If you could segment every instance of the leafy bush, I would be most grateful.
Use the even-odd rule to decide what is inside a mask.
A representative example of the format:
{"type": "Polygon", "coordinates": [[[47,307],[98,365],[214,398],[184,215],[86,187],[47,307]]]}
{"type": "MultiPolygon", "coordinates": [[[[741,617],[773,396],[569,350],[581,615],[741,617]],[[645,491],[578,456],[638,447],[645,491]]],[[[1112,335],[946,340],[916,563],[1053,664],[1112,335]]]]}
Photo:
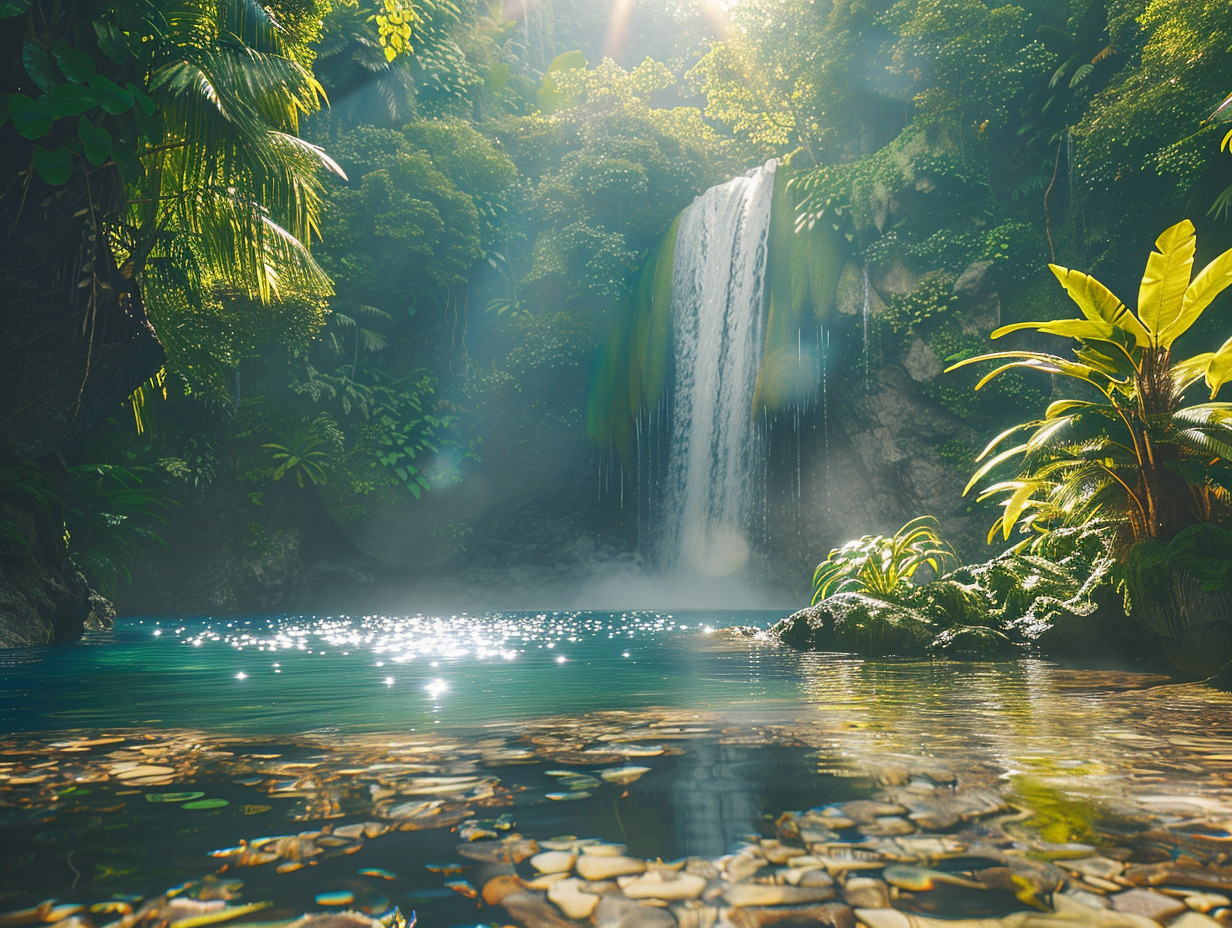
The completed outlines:
{"type": "Polygon", "coordinates": [[[824,561],[816,568],[813,579],[814,591],[813,604],[837,592],[858,592],[891,602],[903,602],[911,591],[916,574],[927,565],[937,577],[948,567],[957,565],[957,557],[949,544],[942,539],[933,517],[925,516],[909,521],[892,536],[868,535],[832,550],[824,561]]]}

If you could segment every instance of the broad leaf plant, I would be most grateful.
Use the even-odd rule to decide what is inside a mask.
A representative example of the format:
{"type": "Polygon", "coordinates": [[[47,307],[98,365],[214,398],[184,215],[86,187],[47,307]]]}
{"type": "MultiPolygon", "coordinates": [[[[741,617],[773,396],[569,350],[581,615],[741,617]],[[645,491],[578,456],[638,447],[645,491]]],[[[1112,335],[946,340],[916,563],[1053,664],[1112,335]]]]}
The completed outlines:
{"type": "Polygon", "coordinates": [[[997,328],[992,338],[1023,330],[1073,339],[1072,357],[1032,350],[1002,351],[960,361],[949,369],[992,360],[1003,362],[979,381],[976,390],[1007,371],[1021,367],[1065,378],[1075,389],[1072,397],[1052,401],[1041,418],[1016,425],[995,437],[976,461],[981,463],[965,489],[967,493],[990,474],[1015,462],[1014,475],[985,487],[978,498],[1002,498],[1003,511],[989,532],[989,543],[999,532],[1007,541],[1016,527],[1036,539],[1057,528],[1102,524],[1114,527],[1119,551],[1146,537],[1166,542],[1185,526],[1219,520],[1231,501],[1228,463],[1232,458],[1232,404],[1215,399],[1232,374],[1232,337],[1217,350],[1187,356],[1174,354],[1174,346],[1232,280],[1232,250],[1223,253],[1194,276],[1195,231],[1187,219],[1167,229],[1157,239],[1140,286],[1136,311],[1130,309],[1102,283],[1085,273],[1053,265],[1049,266],[1080,311],[1082,318],[1018,323],[997,328]],[[1192,396],[1202,380],[1209,396],[1192,396]]]}

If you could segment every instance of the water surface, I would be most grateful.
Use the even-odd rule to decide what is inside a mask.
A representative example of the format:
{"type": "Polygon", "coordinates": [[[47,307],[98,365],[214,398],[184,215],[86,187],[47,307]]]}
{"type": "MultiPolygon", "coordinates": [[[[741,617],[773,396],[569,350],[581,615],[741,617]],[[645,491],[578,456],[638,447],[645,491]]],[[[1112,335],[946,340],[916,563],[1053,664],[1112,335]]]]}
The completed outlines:
{"type": "MultiPolygon", "coordinates": [[[[1199,686],[1176,686],[1143,674],[1071,670],[1037,660],[982,664],[866,661],[848,655],[802,654],[755,637],[733,638],[714,631],[733,624],[764,626],[777,616],[746,612],[575,612],[468,615],[134,619],[74,646],[4,653],[0,660],[0,913],[51,898],[90,905],[117,895],[151,898],[188,880],[185,898],[270,902],[269,919],[326,910],[316,897],[325,890],[347,893],[370,912],[416,911],[425,925],[509,924],[511,914],[472,898],[488,876],[472,855],[519,836],[541,842],[563,834],[618,843],[633,857],[722,861],[742,848],[791,839],[796,813],[841,809],[852,800],[931,789],[940,803],[985,804],[968,818],[902,838],[878,838],[875,828],[836,833],[836,848],[900,855],[948,841],[963,853],[921,852],[933,866],[991,866],[993,860],[1040,869],[1057,856],[1098,855],[1128,869],[1181,860],[1217,887],[1232,808],[1232,700],[1199,686]],[[303,850],[251,860],[263,837],[309,835],[303,850]]],[[[967,890],[899,895],[894,905],[919,913],[1001,915],[1022,906],[1012,893],[967,890]]]]}

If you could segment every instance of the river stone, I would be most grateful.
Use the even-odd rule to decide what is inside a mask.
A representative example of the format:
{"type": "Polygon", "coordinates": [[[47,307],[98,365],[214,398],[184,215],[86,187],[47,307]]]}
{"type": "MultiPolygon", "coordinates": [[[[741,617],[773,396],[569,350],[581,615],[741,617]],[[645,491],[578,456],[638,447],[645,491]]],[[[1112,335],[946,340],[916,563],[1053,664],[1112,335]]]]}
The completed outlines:
{"type": "Polygon", "coordinates": [[[1226,896],[1214,893],[1192,893],[1184,897],[1184,901],[1189,908],[1201,913],[1206,913],[1216,908],[1232,905],[1232,901],[1226,896]]]}
{"type": "Polygon", "coordinates": [[[855,928],[855,917],[850,907],[839,903],[825,903],[817,905],[796,907],[771,907],[737,908],[721,914],[726,917],[717,925],[735,928],[855,928]]]}
{"type": "Polygon", "coordinates": [[[683,901],[699,897],[707,885],[707,879],[686,872],[678,873],[657,870],[634,877],[626,877],[618,880],[622,890],[627,897],[633,899],[658,899],[670,901],[683,901]]]}
{"type": "Polygon", "coordinates": [[[620,876],[641,873],[647,869],[644,861],[626,857],[614,857],[590,855],[584,855],[576,861],[576,869],[579,875],[588,880],[594,881],[611,879],[620,876]]]}
{"type": "Polygon", "coordinates": [[[847,904],[855,908],[881,909],[890,907],[890,895],[888,885],[880,879],[865,877],[851,877],[843,884],[843,897],[847,904]]]}
{"type": "Polygon", "coordinates": [[[623,857],[626,853],[626,849],[625,845],[599,843],[581,845],[581,850],[583,855],[596,857],[623,857]]]}
{"type": "Polygon", "coordinates": [[[1111,896],[1110,901],[1113,908],[1121,912],[1137,914],[1161,922],[1186,911],[1187,907],[1183,901],[1151,890],[1143,889],[1131,889],[1111,896]]]}
{"type": "Polygon", "coordinates": [[[723,892],[724,899],[731,905],[736,907],[798,905],[829,901],[836,895],[832,886],[805,887],[785,885],[748,883],[729,886],[723,892]]]}
{"type": "Polygon", "coordinates": [[[1124,869],[1124,863],[1102,857],[1089,857],[1067,860],[1062,864],[1065,868],[1086,876],[1091,876],[1106,880],[1117,877],[1124,869]]]}
{"type": "Polygon", "coordinates": [[[591,920],[595,928],[677,928],[677,921],[667,909],[643,905],[617,894],[602,896],[591,920]]]}
{"type": "Polygon", "coordinates": [[[558,881],[547,890],[547,898],[559,908],[568,918],[577,920],[589,918],[599,905],[600,897],[591,893],[582,891],[580,887],[585,884],[577,878],[569,878],[558,881]]]}
{"type": "Polygon", "coordinates": [[[1188,911],[1167,924],[1169,928],[1223,928],[1223,924],[1207,915],[1192,911],[1188,911]]]}
{"type": "Polygon", "coordinates": [[[516,922],[536,928],[576,928],[575,924],[562,918],[556,909],[539,894],[522,891],[508,894],[501,899],[500,903],[516,922]]]}
{"type": "Polygon", "coordinates": [[[873,823],[859,825],[858,830],[863,834],[870,837],[892,837],[909,835],[915,833],[916,827],[910,821],[898,816],[885,816],[877,818],[873,823]]]}
{"type": "Polygon", "coordinates": [[[579,857],[575,852],[565,851],[546,851],[532,857],[529,861],[536,871],[542,874],[566,872],[570,871],[579,857]]]}
{"type": "Polygon", "coordinates": [[[871,824],[879,818],[886,816],[900,816],[908,813],[908,808],[897,803],[882,802],[874,800],[852,800],[837,806],[843,815],[860,824],[871,824]]]}

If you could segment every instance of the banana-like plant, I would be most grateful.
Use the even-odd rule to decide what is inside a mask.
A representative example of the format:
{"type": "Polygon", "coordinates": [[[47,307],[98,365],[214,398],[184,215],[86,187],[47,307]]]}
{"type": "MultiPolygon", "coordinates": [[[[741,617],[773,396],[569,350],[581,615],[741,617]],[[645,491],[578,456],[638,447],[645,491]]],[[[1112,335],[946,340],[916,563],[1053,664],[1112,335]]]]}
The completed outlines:
{"type": "Polygon", "coordinates": [[[934,517],[924,516],[909,521],[891,536],[867,535],[831,550],[826,559],[816,568],[813,580],[815,591],[812,604],[816,604],[828,596],[840,592],[859,592],[882,600],[897,602],[907,597],[916,573],[927,564],[936,576],[940,576],[947,567],[957,566],[958,559],[950,545],[941,538],[934,517]]]}
{"type": "Polygon", "coordinates": [[[1017,425],[992,439],[964,493],[1007,462],[1016,461],[1016,474],[983,489],[979,498],[1003,497],[1003,511],[989,532],[989,543],[999,532],[1007,541],[1016,526],[1025,532],[1103,523],[1116,527],[1118,549],[1146,537],[1166,541],[1186,526],[1220,517],[1232,499],[1229,465],[1232,460],[1232,404],[1214,401],[1222,386],[1232,378],[1232,337],[1216,351],[1175,359],[1172,348],[1232,280],[1232,250],[1225,252],[1192,277],[1196,240],[1193,225],[1186,219],[1161,233],[1148,260],[1135,313],[1101,283],[1085,273],[1049,265],[1082,314],[1082,318],[1018,323],[996,329],[993,338],[1024,329],[1074,339],[1073,358],[1032,350],[996,352],[960,361],[948,370],[990,360],[1004,361],[977,383],[976,390],[1009,369],[1023,368],[1066,377],[1088,395],[1052,401],[1041,418],[1017,425]],[[1186,396],[1203,379],[1209,391],[1209,402],[1191,402],[1186,396]],[[1025,434],[1026,440],[1005,448],[1008,439],[1025,434]]]}

